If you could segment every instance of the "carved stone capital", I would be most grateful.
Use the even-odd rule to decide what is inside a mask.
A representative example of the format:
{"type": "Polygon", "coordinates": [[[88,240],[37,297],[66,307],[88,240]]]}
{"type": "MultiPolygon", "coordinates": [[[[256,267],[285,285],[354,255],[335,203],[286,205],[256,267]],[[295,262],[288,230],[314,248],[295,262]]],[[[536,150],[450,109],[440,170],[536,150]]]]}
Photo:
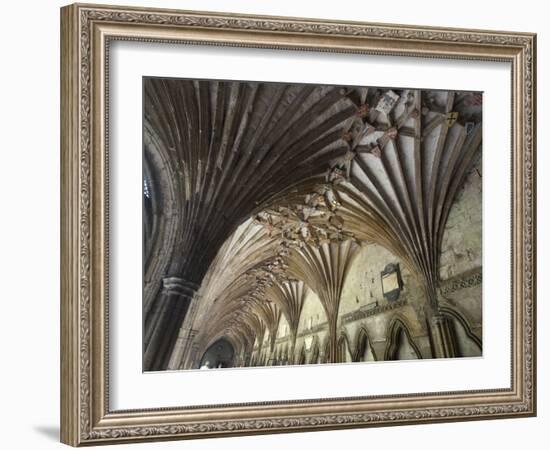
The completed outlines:
{"type": "Polygon", "coordinates": [[[192,299],[194,296],[199,287],[196,283],[190,282],[178,277],[167,277],[162,280],[163,286],[163,294],[168,295],[176,295],[192,299]]]}
{"type": "Polygon", "coordinates": [[[447,317],[441,314],[435,314],[431,317],[432,325],[439,325],[446,324],[448,320],[447,317]]]}

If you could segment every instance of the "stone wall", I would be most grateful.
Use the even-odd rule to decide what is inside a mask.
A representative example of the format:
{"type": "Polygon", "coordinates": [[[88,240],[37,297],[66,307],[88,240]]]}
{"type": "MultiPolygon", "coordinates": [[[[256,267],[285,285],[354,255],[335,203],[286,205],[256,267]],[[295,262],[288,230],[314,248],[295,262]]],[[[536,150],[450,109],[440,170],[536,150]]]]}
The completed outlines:
{"type": "Polygon", "coordinates": [[[481,159],[467,177],[463,189],[458,193],[457,198],[450,211],[442,241],[440,265],[440,280],[446,280],[455,276],[465,273],[482,266],[482,205],[480,201],[482,185],[482,170],[481,159]]]}

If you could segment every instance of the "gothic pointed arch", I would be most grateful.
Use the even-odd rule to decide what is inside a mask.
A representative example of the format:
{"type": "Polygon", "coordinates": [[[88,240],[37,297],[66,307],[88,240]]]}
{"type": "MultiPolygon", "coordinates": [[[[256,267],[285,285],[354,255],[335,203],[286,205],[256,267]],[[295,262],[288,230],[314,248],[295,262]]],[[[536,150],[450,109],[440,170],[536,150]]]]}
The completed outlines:
{"type": "Polygon", "coordinates": [[[482,340],[473,332],[469,321],[465,316],[465,315],[456,309],[448,306],[443,306],[439,308],[443,315],[451,319],[459,329],[453,330],[455,334],[454,338],[458,352],[458,356],[480,356],[482,353],[482,340]],[[458,336],[456,335],[463,332],[464,336],[458,336]]]}
{"type": "Polygon", "coordinates": [[[222,368],[233,367],[235,363],[236,352],[234,345],[230,340],[224,337],[219,339],[211,345],[201,357],[199,364],[200,368],[206,367],[207,368],[222,368]]]}
{"type": "Polygon", "coordinates": [[[352,349],[349,338],[345,330],[341,330],[337,342],[337,349],[336,362],[352,362],[353,360],[352,353],[352,349]]]}
{"type": "Polygon", "coordinates": [[[396,316],[394,316],[389,324],[386,336],[386,348],[384,356],[384,360],[393,360],[397,359],[399,347],[404,344],[408,346],[412,351],[411,357],[406,359],[422,359],[422,355],[414,340],[404,319],[396,316]]]}
{"type": "Polygon", "coordinates": [[[293,360],[299,323],[303,306],[308,290],[303,281],[293,280],[276,282],[271,285],[266,292],[266,296],[272,299],[278,305],[285,317],[289,325],[291,339],[290,343],[289,356],[293,360]]]}
{"type": "Polygon", "coordinates": [[[316,364],[320,362],[320,347],[319,340],[316,336],[312,344],[312,347],[310,351],[310,355],[308,360],[308,364],[316,364]]]}
{"type": "Polygon", "coordinates": [[[354,357],[354,361],[365,361],[365,355],[370,354],[375,362],[378,359],[375,352],[371,344],[371,340],[369,336],[369,332],[365,326],[362,326],[357,334],[355,349],[354,357]]]}

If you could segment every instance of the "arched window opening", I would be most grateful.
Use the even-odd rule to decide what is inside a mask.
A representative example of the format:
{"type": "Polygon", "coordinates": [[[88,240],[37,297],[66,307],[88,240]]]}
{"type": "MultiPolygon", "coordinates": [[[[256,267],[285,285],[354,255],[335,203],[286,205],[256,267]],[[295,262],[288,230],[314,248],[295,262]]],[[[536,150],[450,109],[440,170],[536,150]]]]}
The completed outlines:
{"type": "Polygon", "coordinates": [[[368,336],[364,328],[359,332],[359,335],[357,345],[356,357],[358,362],[362,362],[375,361],[376,358],[372,349],[370,343],[368,336]]]}
{"type": "Polygon", "coordinates": [[[347,339],[343,334],[339,339],[337,349],[337,362],[348,363],[348,362],[352,362],[352,358],[347,339]]]}
{"type": "Polygon", "coordinates": [[[395,354],[395,360],[403,360],[418,359],[418,358],[414,349],[410,343],[407,337],[403,328],[402,327],[399,331],[397,338],[397,348],[395,354]]]}
{"type": "Polygon", "coordinates": [[[395,317],[388,330],[387,337],[387,343],[384,360],[404,360],[421,359],[422,357],[419,350],[411,336],[409,331],[405,324],[398,318],[395,317]]]}

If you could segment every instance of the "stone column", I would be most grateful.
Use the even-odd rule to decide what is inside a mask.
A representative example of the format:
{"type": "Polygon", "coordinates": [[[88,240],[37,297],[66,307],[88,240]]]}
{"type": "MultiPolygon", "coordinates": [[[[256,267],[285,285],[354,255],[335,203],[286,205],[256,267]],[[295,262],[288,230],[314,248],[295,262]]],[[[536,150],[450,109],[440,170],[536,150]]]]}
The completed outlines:
{"type": "Polygon", "coordinates": [[[274,366],[276,362],[274,350],[270,350],[268,353],[266,364],[268,366],[274,366]]]}
{"type": "Polygon", "coordinates": [[[329,333],[328,340],[329,338],[328,354],[324,356],[326,356],[326,363],[334,363],[338,362],[337,357],[338,353],[337,344],[337,329],[338,331],[337,322],[337,317],[327,319],[328,321],[329,329],[329,333]]]}
{"type": "Polygon", "coordinates": [[[255,364],[257,366],[258,366],[260,362],[262,354],[263,346],[263,334],[261,338],[262,339],[258,338],[259,343],[258,346],[256,353],[255,364]]]}
{"type": "Polygon", "coordinates": [[[267,360],[267,364],[268,366],[272,366],[276,364],[275,351],[275,344],[276,334],[277,330],[270,330],[269,332],[269,336],[268,340],[269,348],[267,360]]]}
{"type": "Polygon", "coordinates": [[[436,358],[450,358],[458,356],[456,342],[456,338],[451,320],[447,317],[441,314],[434,314],[431,319],[431,326],[436,358]]]}
{"type": "Polygon", "coordinates": [[[188,356],[190,351],[191,346],[197,333],[196,329],[182,327],[180,329],[178,337],[171,356],[168,368],[171,369],[181,369],[185,368],[185,360],[188,356]]]}
{"type": "MultiPolygon", "coordinates": [[[[192,356],[192,348],[197,348],[199,344],[195,342],[195,339],[198,333],[198,330],[193,329],[189,329],[189,332],[188,337],[185,343],[184,349],[183,358],[187,357],[187,355],[192,356]]],[[[184,365],[184,362],[183,361],[179,364],[183,369],[184,365]]]]}
{"type": "Polygon", "coordinates": [[[298,329],[297,325],[292,331],[291,329],[290,342],[289,357],[288,357],[290,365],[297,364],[297,356],[295,352],[296,351],[297,331],[297,327],[298,329]]]}
{"type": "Polygon", "coordinates": [[[195,342],[194,342],[190,344],[189,353],[189,360],[188,358],[189,363],[187,368],[190,369],[196,369],[200,368],[201,359],[203,355],[199,355],[199,343],[195,342]]]}
{"type": "Polygon", "coordinates": [[[163,278],[163,285],[162,290],[151,311],[152,316],[146,321],[144,356],[143,362],[145,370],[163,370],[167,368],[177,339],[178,331],[181,325],[198,286],[194,283],[175,277],[163,278]]]}

